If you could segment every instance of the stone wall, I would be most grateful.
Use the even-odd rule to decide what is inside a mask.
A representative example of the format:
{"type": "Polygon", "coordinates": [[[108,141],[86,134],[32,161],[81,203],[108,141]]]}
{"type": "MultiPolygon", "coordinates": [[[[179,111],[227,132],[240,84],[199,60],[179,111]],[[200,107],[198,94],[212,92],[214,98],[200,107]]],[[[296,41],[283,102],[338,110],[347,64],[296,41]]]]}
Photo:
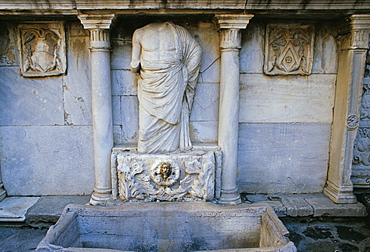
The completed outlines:
{"type": "MultiPolygon", "coordinates": [[[[310,75],[270,76],[264,75],[265,25],[270,21],[254,19],[242,33],[242,48],[240,54],[241,77],[240,89],[238,186],[240,190],[250,193],[270,193],[274,192],[301,193],[322,192],[326,179],[337,64],[337,49],[334,29],[331,23],[313,23],[315,30],[315,40],[312,71],[310,75]]],[[[7,29],[0,31],[0,98],[0,140],[1,166],[3,182],[9,195],[91,194],[94,180],[91,105],[91,90],[89,80],[88,34],[78,22],[66,22],[68,74],[54,77],[27,78],[20,76],[16,44],[16,25],[11,22],[4,22],[7,29]]],[[[191,138],[194,143],[217,143],[220,52],[219,47],[219,35],[211,20],[178,19],[174,22],[186,27],[201,45],[203,50],[202,65],[191,117],[191,138]]],[[[134,30],[154,20],[142,19],[117,19],[111,32],[112,51],[111,55],[114,140],[116,145],[136,143],[138,127],[138,105],[134,74],[129,71],[131,52],[131,37],[134,30]]]]}
{"type": "Polygon", "coordinates": [[[91,194],[94,181],[91,108],[91,93],[89,79],[88,56],[88,35],[78,22],[69,22],[65,24],[67,36],[67,57],[68,67],[66,75],[51,77],[36,77],[28,78],[20,76],[17,45],[17,31],[15,23],[2,21],[0,55],[0,150],[2,177],[4,185],[8,195],[46,195],[91,194]]]}
{"type": "MultiPolygon", "coordinates": [[[[337,66],[337,48],[335,38],[335,28],[329,23],[319,22],[315,23],[315,40],[312,73],[306,76],[292,75],[267,76],[263,72],[265,43],[265,23],[278,23],[278,20],[260,22],[252,19],[243,37],[243,47],[241,51],[241,73],[239,127],[239,163],[238,184],[240,190],[250,193],[271,193],[275,192],[292,193],[304,193],[321,192],[325,184],[327,171],[331,127],[337,66]]],[[[302,25],[309,22],[301,21],[302,25]]],[[[290,21],[294,23],[298,21],[290,21]]]]}

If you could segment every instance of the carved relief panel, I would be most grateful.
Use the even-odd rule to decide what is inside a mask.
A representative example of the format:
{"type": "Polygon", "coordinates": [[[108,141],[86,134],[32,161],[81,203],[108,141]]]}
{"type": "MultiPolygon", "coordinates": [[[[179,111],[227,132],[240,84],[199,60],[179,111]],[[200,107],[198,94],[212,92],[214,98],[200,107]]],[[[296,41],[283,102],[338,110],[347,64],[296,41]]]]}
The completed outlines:
{"type": "Polygon", "coordinates": [[[288,24],[284,23],[282,24],[267,24],[266,29],[265,51],[264,72],[267,75],[307,75],[311,74],[313,57],[314,37],[314,26],[310,24],[303,25],[301,24],[288,24]]]}
{"type": "Polygon", "coordinates": [[[114,199],[117,194],[122,201],[186,201],[213,200],[215,193],[215,177],[216,163],[215,156],[213,151],[193,151],[189,152],[166,154],[141,154],[135,153],[119,152],[113,160],[112,175],[112,188],[114,199]]]}
{"type": "Polygon", "coordinates": [[[19,36],[18,41],[19,57],[21,74],[26,77],[39,77],[60,75],[66,72],[66,59],[65,36],[64,26],[62,22],[46,22],[40,23],[34,22],[36,23],[27,23],[19,24],[18,29],[18,34],[19,36]]]}

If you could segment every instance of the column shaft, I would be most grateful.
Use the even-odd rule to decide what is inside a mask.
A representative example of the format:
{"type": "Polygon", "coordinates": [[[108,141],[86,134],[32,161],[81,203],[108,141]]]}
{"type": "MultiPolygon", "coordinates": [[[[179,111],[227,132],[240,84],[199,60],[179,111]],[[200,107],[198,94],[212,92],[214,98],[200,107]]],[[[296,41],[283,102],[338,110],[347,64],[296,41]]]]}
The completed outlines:
{"type": "Polygon", "coordinates": [[[218,143],[223,153],[223,169],[221,179],[221,195],[219,201],[220,204],[225,204],[232,205],[241,203],[240,197],[236,183],[237,179],[238,142],[239,120],[239,51],[241,47],[241,40],[240,29],[245,29],[253,15],[216,15],[221,29],[221,40],[220,44],[221,52],[220,87],[219,121],[218,136],[218,143]]]}
{"type": "Polygon", "coordinates": [[[113,15],[80,15],[79,17],[85,28],[90,30],[90,61],[91,77],[92,99],[93,132],[94,148],[94,158],[95,180],[94,190],[90,200],[90,204],[95,205],[102,204],[111,199],[111,187],[110,158],[113,145],[112,99],[111,92],[110,46],[109,35],[109,30],[113,15]]]}

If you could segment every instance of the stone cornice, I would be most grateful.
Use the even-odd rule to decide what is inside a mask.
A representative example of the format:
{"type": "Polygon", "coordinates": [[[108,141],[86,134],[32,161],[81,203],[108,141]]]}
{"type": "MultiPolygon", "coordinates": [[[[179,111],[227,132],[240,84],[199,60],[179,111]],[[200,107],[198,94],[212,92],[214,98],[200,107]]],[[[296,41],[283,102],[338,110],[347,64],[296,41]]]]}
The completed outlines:
{"type": "Polygon", "coordinates": [[[254,15],[248,14],[219,14],[215,16],[218,25],[220,29],[245,29],[247,26],[250,20],[254,15]]]}
{"type": "Polygon", "coordinates": [[[355,0],[310,0],[306,1],[296,0],[272,0],[268,1],[254,0],[243,1],[233,0],[211,0],[188,0],[185,5],[183,1],[173,0],[162,1],[154,0],[96,0],[92,1],[80,0],[20,0],[14,1],[4,0],[0,0],[0,13],[12,15],[45,15],[45,13],[63,15],[75,15],[78,11],[103,10],[121,11],[128,10],[138,10],[143,11],[160,9],[163,11],[180,10],[184,10],[184,14],[191,14],[191,12],[212,10],[218,13],[223,10],[227,13],[227,10],[232,11],[246,11],[250,13],[257,11],[267,12],[270,11],[274,12],[278,11],[282,12],[291,11],[303,11],[312,13],[325,11],[337,14],[341,12],[346,13],[357,11],[365,12],[370,10],[370,0],[357,1],[355,0]]]}

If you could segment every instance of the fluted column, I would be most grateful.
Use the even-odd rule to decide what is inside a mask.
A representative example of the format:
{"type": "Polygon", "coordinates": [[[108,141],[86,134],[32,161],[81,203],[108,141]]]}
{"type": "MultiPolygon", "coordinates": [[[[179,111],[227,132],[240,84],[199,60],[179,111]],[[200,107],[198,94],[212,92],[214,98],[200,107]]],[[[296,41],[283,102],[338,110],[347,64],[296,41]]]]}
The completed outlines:
{"type": "Polygon", "coordinates": [[[221,181],[221,195],[219,201],[220,204],[225,204],[232,205],[241,203],[240,197],[236,183],[238,146],[239,104],[239,53],[241,46],[241,29],[245,29],[253,15],[216,15],[220,31],[221,66],[220,73],[220,93],[219,116],[218,143],[223,153],[223,167],[221,181]]]}
{"type": "Polygon", "coordinates": [[[356,198],[353,193],[353,186],[350,179],[352,170],[353,148],[357,133],[359,122],[359,111],[362,92],[362,84],[364,73],[366,54],[369,47],[370,15],[352,15],[346,28],[339,37],[340,49],[336,89],[330,151],[329,168],[327,182],[323,192],[335,203],[356,203],[356,198]]]}
{"type": "Polygon", "coordinates": [[[95,205],[104,203],[111,198],[111,184],[110,161],[110,157],[113,144],[112,102],[111,89],[110,51],[110,45],[109,30],[114,14],[110,15],[80,15],[79,17],[85,29],[90,30],[90,61],[91,77],[92,99],[93,132],[94,148],[94,158],[95,180],[94,190],[90,200],[90,204],[95,205]]]}

